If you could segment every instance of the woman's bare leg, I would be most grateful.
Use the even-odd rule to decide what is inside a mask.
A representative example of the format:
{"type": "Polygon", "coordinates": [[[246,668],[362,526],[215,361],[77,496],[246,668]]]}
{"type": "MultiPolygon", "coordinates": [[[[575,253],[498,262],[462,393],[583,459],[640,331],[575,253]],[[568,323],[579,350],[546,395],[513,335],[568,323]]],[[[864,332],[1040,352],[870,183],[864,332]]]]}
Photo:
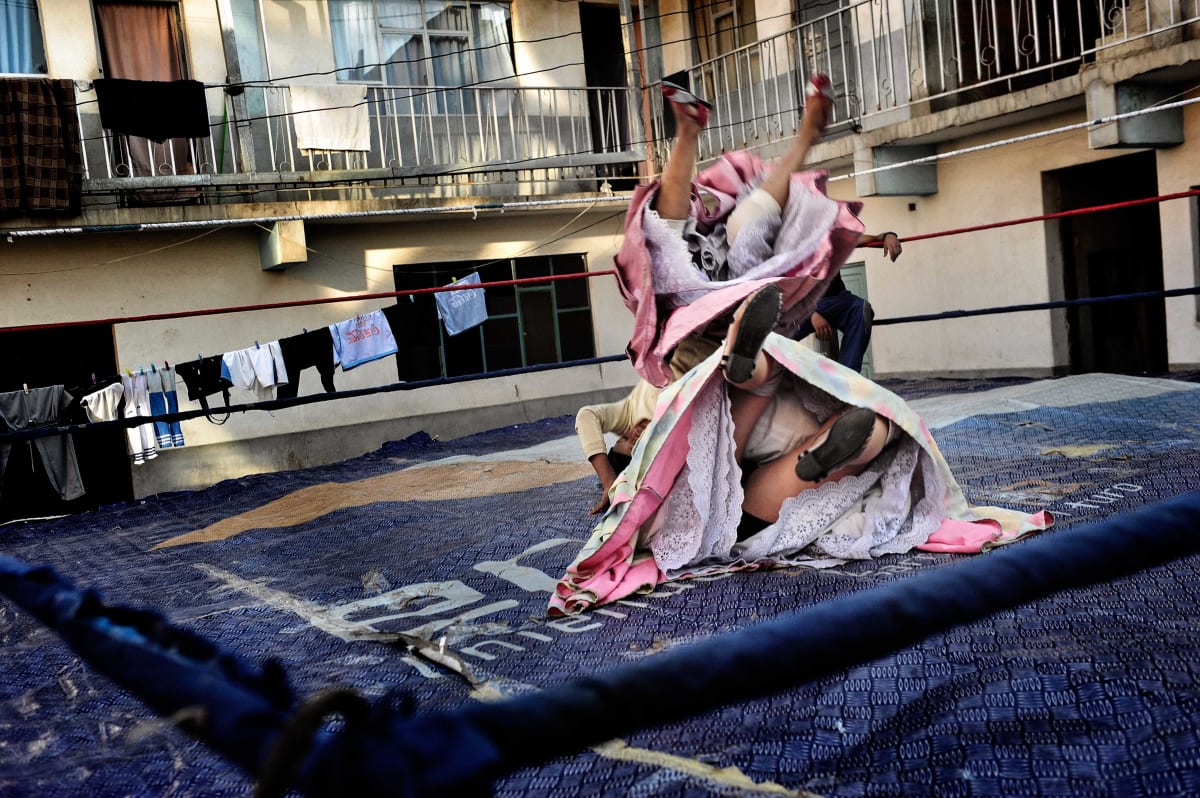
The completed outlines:
{"type": "MultiPolygon", "coordinates": [[[[795,466],[797,457],[819,443],[839,416],[834,416],[827,420],[818,432],[812,436],[801,446],[768,463],[759,466],[750,476],[746,486],[743,507],[745,511],[759,518],[773,523],[778,520],[780,509],[784,500],[805,491],[816,487],[821,483],[802,480],[796,475],[795,466]]],[[[887,419],[876,415],[875,423],[864,449],[853,459],[830,474],[826,480],[836,480],[848,475],[858,474],[873,460],[877,457],[889,441],[891,426],[887,419]]]]}
{"type": "Polygon", "coordinates": [[[660,178],[655,208],[662,219],[683,220],[688,218],[691,205],[692,180],[698,157],[698,141],[702,125],[695,110],[690,106],[668,101],[675,119],[676,133],[668,159],[660,178]]]}
{"type": "Polygon", "coordinates": [[[772,165],[760,187],[773,197],[781,208],[785,206],[788,198],[791,175],[805,166],[810,148],[822,137],[833,104],[828,97],[818,91],[814,92],[810,89],[806,96],[806,104],[799,131],[788,151],[772,165]]]}

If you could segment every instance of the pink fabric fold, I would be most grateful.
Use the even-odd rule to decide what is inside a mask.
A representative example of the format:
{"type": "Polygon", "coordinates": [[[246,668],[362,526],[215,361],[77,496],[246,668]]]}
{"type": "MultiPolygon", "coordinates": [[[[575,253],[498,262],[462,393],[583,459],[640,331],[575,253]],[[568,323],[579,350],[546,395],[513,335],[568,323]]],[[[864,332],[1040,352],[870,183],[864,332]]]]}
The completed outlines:
{"type": "MultiPolygon", "coordinates": [[[[662,388],[672,379],[668,359],[679,342],[735,308],[744,298],[766,283],[778,283],[782,289],[784,312],[780,327],[795,326],[807,319],[827,286],[855,247],[864,228],[857,215],[862,203],[837,201],[838,211],[832,224],[814,251],[787,253],[788,257],[775,275],[762,279],[715,282],[707,296],[663,316],[655,299],[650,253],[643,228],[643,217],[656,195],[658,183],[639,186],[635,192],[626,219],[624,242],[615,259],[619,289],[628,309],[634,314],[634,327],[627,351],[636,370],[651,383],[662,388]]],[[[740,194],[759,179],[766,165],[754,155],[741,151],[726,154],[698,174],[693,185],[692,212],[701,233],[727,218],[740,194]],[[703,200],[703,194],[715,200],[711,211],[703,200]]],[[[827,197],[827,172],[818,170],[793,174],[791,188],[792,197],[801,192],[815,192],[827,197]]]]}
{"type": "Polygon", "coordinates": [[[970,521],[950,518],[945,519],[937,531],[932,534],[926,542],[915,547],[919,550],[944,553],[976,554],[1013,542],[1031,532],[1045,530],[1053,524],[1053,516],[1046,509],[1031,515],[1021,529],[1011,533],[1005,533],[998,521],[987,519],[970,521]]]}

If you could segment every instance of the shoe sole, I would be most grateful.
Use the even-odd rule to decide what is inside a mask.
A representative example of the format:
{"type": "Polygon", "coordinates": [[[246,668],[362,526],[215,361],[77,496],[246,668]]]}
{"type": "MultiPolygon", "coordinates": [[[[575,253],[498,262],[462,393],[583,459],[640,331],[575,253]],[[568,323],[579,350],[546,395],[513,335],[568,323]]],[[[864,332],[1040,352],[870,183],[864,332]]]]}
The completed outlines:
{"type": "Polygon", "coordinates": [[[869,409],[856,407],[846,412],[836,420],[829,430],[826,439],[821,444],[799,456],[795,468],[796,477],[807,482],[819,482],[825,479],[829,474],[852,460],[865,449],[874,427],[876,414],[869,409]]]}
{"type": "Polygon", "coordinates": [[[738,330],[725,354],[724,363],[726,377],[731,382],[740,384],[749,380],[753,373],[757,356],[766,337],[776,326],[781,310],[782,297],[780,289],[773,284],[760,289],[751,296],[738,323],[738,330]]]}

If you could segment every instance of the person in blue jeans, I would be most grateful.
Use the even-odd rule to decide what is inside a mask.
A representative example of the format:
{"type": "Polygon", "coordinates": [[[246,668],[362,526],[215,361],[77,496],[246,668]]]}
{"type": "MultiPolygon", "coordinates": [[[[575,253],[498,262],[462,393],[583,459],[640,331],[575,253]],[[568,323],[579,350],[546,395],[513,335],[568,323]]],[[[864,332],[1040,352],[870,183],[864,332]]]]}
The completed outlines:
{"type": "MultiPolygon", "coordinates": [[[[791,335],[794,340],[801,340],[814,333],[824,342],[836,344],[839,331],[842,336],[836,359],[839,363],[861,373],[864,356],[870,342],[873,311],[868,302],[850,291],[839,274],[830,283],[828,289],[819,301],[812,316],[791,335]]],[[[857,246],[878,246],[893,263],[902,252],[900,238],[893,232],[887,232],[877,235],[863,234],[857,246]]]]}

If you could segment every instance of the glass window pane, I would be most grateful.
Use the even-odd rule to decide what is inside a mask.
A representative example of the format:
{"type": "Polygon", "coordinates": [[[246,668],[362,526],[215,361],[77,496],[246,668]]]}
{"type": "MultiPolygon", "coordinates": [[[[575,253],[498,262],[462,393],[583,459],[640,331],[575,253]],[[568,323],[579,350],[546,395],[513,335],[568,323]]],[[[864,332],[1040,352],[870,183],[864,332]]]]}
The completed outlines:
{"type": "Polygon", "coordinates": [[[242,81],[261,81],[266,79],[266,71],[261,42],[261,28],[258,15],[258,6],[256,0],[231,0],[234,29],[242,81]]]}
{"type": "MultiPolygon", "coordinates": [[[[589,306],[588,280],[585,276],[576,279],[562,280],[554,282],[558,309],[579,308],[585,308],[589,306]]],[[[585,272],[583,258],[579,256],[553,256],[553,270],[555,275],[574,274],[580,274],[585,272]]]]}
{"type": "Polygon", "coordinates": [[[36,0],[0,0],[0,73],[31,74],[45,74],[47,70],[36,0]]]}
{"type": "Polygon", "coordinates": [[[566,361],[593,358],[595,354],[591,317],[591,313],[575,311],[576,312],[559,313],[558,322],[562,360],[566,361]]]}
{"type": "Polygon", "coordinates": [[[459,31],[468,31],[468,9],[464,6],[447,2],[438,3],[434,2],[426,2],[426,8],[428,15],[426,25],[428,29],[459,31]]]}
{"type": "Polygon", "coordinates": [[[431,34],[430,39],[432,72],[430,85],[457,87],[473,82],[471,55],[465,51],[467,42],[464,37],[450,37],[431,34]]]}
{"type": "Polygon", "coordinates": [[[413,30],[420,30],[424,25],[424,16],[422,12],[420,0],[378,0],[379,25],[385,28],[403,28],[413,30]]]}
{"type": "Polygon", "coordinates": [[[511,45],[510,24],[510,10],[508,5],[495,3],[472,5],[473,36],[471,44],[476,50],[476,58],[478,73],[477,79],[481,82],[497,81],[515,77],[511,45]]]}
{"type": "Polygon", "coordinates": [[[521,258],[518,262],[517,271],[517,278],[527,278],[549,276],[553,274],[552,258],[546,256],[521,258]]]}
{"type": "Polygon", "coordinates": [[[382,37],[387,63],[387,84],[393,86],[424,86],[429,85],[426,75],[428,68],[428,64],[425,58],[424,42],[421,36],[408,33],[384,33],[382,37]]]}
{"type": "Polygon", "coordinates": [[[560,311],[565,309],[582,308],[589,308],[588,282],[587,278],[582,278],[556,281],[555,287],[557,306],[560,311]]]}
{"type": "MultiPolygon", "coordinates": [[[[485,289],[485,295],[489,316],[511,315],[516,313],[515,286],[508,286],[490,287],[485,289]]],[[[511,262],[506,260],[483,265],[478,270],[483,283],[493,282],[513,280],[511,262]]]]}
{"type": "Polygon", "coordinates": [[[345,81],[379,80],[381,73],[378,64],[380,60],[377,39],[377,22],[371,0],[340,0],[329,4],[330,21],[338,79],[345,81]]]}
{"type": "Polygon", "coordinates": [[[492,371],[522,367],[517,318],[504,319],[489,319],[483,326],[488,369],[492,371]]]}
{"type": "Polygon", "coordinates": [[[521,331],[525,354],[525,365],[533,365],[554,363],[559,361],[556,335],[552,293],[544,289],[522,289],[518,294],[521,331]]]}

